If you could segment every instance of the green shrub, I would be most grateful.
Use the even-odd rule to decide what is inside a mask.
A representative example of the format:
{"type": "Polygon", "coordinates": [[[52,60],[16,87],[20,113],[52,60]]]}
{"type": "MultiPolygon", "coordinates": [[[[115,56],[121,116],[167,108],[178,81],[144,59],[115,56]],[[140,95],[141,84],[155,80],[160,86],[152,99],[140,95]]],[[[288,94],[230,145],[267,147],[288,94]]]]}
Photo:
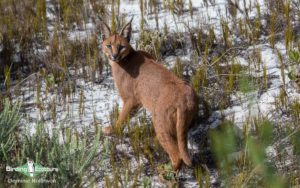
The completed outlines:
{"type": "Polygon", "coordinates": [[[70,128],[59,127],[52,130],[52,135],[50,135],[46,128],[45,124],[39,122],[36,127],[36,133],[31,136],[28,134],[25,135],[25,139],[21,149],[22,156],[19,161],[25,162],[27,157],[34,159],[35,162],[46,166],[58,168],[58,172],[45,173],[40,176],[46,179],[55,179],[58,185],[63,185],[66,187],[81,187],[84,185],[91,183],[95,180],[93,176],[93,171],[91,170],[92,162],[99,147],[100,132],[96,130],[96,134],[93,141],[86,135],[88,134],[86,130],[81,134],[70,128]]]}
{"type": "MultiPolygon", "coordinates": [[[[1,141],[0,158],[0,166],[4,167],[8,165],[12,167],[17,167],[26,163],[28,158],[45,167],[58,168],[58,172],[48,172],[42,173],[37,177],[49,180],[55,180],[54,188],[63,185],[63,187],[80,187],[92,184],[96,181],[95,171],[97,168],[98,160],[95,164],[96,154],[98,152],[100,140],[100,131],[95,127],[95,136],[93,140],[88,136],[87,129],[84,129],[82,133],[78,133],[74,128],[59,126],[52,129],[51,134],[45,123],[38,122],[35,128],[35,133],[32,134],[32,128],[25,129],[23,126],[21,131],[19,122],[21,117],[19,110],[21,108],[19,103],[12,105],[6,100],[3,110],[0,115],[0,137],[1,141]]],[[[5,186],[8,182],[8,178],[12,179],[16,178],[25,179],[29,178],[17,172],[0,173],[0,187],[5,186]]],[[[29,187],[33,185],[25,185],[29,187]]]]}
{"type": "MultiPolygon", "coordinates": [[[[280,169],[276,168],[274,159],[270,159],[266,154],[267,148],[275,143],[274,131],[273,130],[275,125],[269,120],[262,118],[257,118],[254,122],[254,130],[250,132],[245,129],[244,132],[244,136],[239,135],[237,130],[232,122],[225,122],[221,125],[219,130],[212,130],[210,134],[210,138],[212,141],[212,148],[219,168],[222,181],[229,187],[255,187],[258,185],[265,187],[287,187],[287,178],[280,175],[280,169]]],[[[299,142],[295,138],[295,142],[299,142]]]]}
{"type": "Polygon", "coordinates": [[[0,115],[0,142],[1,140],[0,147],[0,163],[3,164],[8,163],[11,157],[10,154],[14,151],[18,140],[16,135],[19,131],[19,122],[21,118],[20,111],[19,113],[20,108],[20,104],[18,103],[14,105],[10,105],[12,104],[7,100],[5,100],[4,107],[4,108],[0,115]]]}

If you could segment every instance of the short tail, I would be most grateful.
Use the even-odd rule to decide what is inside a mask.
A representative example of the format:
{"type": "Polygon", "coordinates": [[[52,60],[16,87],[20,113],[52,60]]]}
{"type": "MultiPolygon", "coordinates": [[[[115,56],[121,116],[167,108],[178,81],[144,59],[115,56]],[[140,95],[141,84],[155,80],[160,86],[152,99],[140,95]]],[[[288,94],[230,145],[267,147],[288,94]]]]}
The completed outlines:
{"type": "Polygon", "coordinates": [[[189,155],[187,145],[187,131],[188,131],[186,123],[186,116],[182,110],[178,108],[177,111],[177,121],[176,125],[177,137],[178,146],[181,159],[183,160],[186,165],[190,167],[192,166],[192,162],[189,155]]]}

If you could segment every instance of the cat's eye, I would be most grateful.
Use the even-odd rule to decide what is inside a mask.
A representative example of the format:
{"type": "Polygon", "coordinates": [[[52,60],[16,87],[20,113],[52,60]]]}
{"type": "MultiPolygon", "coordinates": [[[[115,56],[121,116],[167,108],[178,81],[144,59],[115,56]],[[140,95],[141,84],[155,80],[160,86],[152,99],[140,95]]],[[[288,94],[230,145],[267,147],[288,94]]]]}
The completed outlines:
{"type": "Polygon", "coordinates": [[[112,48],[111,44],[106,45],[107,48],[111,49],[112,48]]]}

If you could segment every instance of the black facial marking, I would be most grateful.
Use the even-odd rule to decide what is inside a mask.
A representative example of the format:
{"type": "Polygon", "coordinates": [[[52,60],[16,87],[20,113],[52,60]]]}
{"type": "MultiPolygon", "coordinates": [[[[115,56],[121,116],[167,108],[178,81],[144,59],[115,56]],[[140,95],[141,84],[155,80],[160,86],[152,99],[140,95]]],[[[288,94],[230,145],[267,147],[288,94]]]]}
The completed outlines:
{"type": "Polygon", "coordinates": [[[120,51],[126,47],[122,45],[119,45],[118,48],[119,52],[120,51]]]}

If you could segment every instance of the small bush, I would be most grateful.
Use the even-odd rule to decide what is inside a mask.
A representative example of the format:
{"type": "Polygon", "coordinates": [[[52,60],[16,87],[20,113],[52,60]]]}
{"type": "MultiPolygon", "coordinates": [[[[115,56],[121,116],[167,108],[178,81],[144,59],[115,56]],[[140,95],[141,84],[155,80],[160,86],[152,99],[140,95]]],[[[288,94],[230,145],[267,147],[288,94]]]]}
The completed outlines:
{"type": "Polygon", "coordinates": [[[17,143],[18,139],[17,134],[19,131],[19,122],[21,118],[21,115],[19,111],[20,109],[20,104],[11,105],[11,103],[7,100],[5,100],[4,107],[4,108],[0,115],[0,142],[1,140],[0,149],[0,164],[4,164],[10,161],[11,157],[13,156],[9,155],[15,150],[17,143]]]}
{"type": "MultiPolygon", "coordinates": [[[[54,186],[73,187],[80,187],[92,184],[96,181],[95,171],[98,163],[95,156],[99,149],[100,131],[95,130],[96,135],[92,141],[87,135],[88,133],[85,129],[82,133],[78,133],[74,128],[59,127],[52,129],[51,133],[45,124],[40,122],[35,127],[36,132],[32,134],[30,126],[27,131],[23,130],[19,131],[20,126],[19,121],[21,117],[19,112],[20,106],[19,104],[12,105],[8,102],[6,102],[3,110],[0,115],[0,138],[1,142],[0,157],[0,164],[2,168],[8,165],[15,167],[25,164],[27,162],[28,158],[45,167],[58,168],[58,172],[48,172],[40,174],[39,177],[48,180],[55,180],[54,186]]],[[[8,179],[12,179],[16,178],[23,179],[28,178],[17,172],[0,173],[0,186],[4,186],[8,184],[8,179]]]]}

